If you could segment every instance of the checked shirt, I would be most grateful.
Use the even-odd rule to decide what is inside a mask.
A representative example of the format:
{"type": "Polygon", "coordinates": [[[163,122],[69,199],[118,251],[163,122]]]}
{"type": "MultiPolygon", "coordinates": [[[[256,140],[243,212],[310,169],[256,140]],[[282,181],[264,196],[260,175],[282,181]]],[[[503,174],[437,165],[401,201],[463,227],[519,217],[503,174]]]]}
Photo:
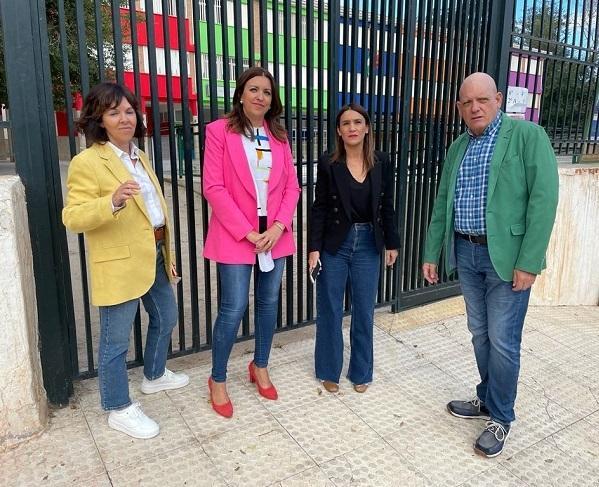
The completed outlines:
{"type": "Polygon", "coordinates": [[[480,136],[476,136],[468,129],[468,133],[470,137],[468,145],[460,166],[456,182],[454,206],[455,212],[455,231],[466,235],[486,235],[486,209],[489,169],[501,125],[501,111],[498,111],[497,115],[480,136]]]}

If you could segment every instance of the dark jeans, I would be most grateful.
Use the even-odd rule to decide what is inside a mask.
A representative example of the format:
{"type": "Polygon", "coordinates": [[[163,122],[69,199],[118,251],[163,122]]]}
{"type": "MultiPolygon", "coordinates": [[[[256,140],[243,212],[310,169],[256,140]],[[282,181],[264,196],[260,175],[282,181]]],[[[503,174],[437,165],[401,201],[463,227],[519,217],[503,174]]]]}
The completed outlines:
{"type": "MultiPolygon", "coordinates": [[[[220,277],[221,300],[217,318],[214,325],[212,355],[212,379],[216,382],[226,382],[227,365],[231,350],[236,339],[240,323],[248,305],[249,287],[253,264],[224,264],[218,263],[217,268],[220,277]]],[[[255,319],[255,345],[254,362],[256,366],[262,368],[267,366],[274,332],[276,324],[280,285],[285,262],[285,257],[274,260],[275,268],[268,272],[262,272],[256,265],[257,279],[255,319]]]]}
{"type": "Polygon", "coordinates": [[[523,326],[531,289],[516,292],[512,290],[512,282],[502,281],[494,269],[486,245],[474,244],[462,239],[456,239],[457,263],[460,283],[466,304],[468,327],[472,335],[472,341],[481,381],[477,387],[477,396],[486,404],[492,419],[508,425],[515,419],[514,408],[520,364],[520,348],[523,326]]]}
{"type": "Polygon", "coordinates": [[[338,384],[343,364],[343,344],[342,327],[344,296],[347,280],[349,279],[351,294],[351,320],[350,339],[351,349],[348,378],[353,384],[365,384],[372,381],[373,367],[373,319],[380,265],[380,254],[376,248],[373,228],[370,223],[353,225],[343,243],[334,255],[324,251],[321,256],[322,270],[316,282],[317,300],[317,310],[315,356],[315,371],[317,379],[328,380],[338,384]]]}

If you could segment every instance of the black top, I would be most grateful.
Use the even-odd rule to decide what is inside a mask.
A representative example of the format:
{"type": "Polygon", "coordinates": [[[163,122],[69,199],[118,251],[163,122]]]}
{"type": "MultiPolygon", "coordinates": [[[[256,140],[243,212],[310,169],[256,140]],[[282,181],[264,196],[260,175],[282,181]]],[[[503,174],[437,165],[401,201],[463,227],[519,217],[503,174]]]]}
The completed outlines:
{"type": "Polygon", "coordinates": [[[352,175],[346,164],[345,166],[346,170],[345,172],[347,181],[346,183],[350,190],[350,211],[352,223],[365,223],[372,222],[371,191],[370,173],[368,173],[364,181],[359,183],[352,175]]]}
{"type": "MultiPolygon", "coordinates": [[[[354,222],[353,217],[351,190],[348,178],[352,178],[344,161],[332,161],[330,154],[323,154],[319,159],[314,201],[310,211],[308,230],[308,251],[319,251],[326,250],[330,253],[335,254],[354,222]]],[[[366,221],[373,223],[376,246],[380,253],[383,248],[398,249],[400,244],[395,213],[393,206],[393,197],[395,185],[395,170],[387,154],[376,151],[374,167],[368,172],[368,202],[370,214],[366,221]]]]}

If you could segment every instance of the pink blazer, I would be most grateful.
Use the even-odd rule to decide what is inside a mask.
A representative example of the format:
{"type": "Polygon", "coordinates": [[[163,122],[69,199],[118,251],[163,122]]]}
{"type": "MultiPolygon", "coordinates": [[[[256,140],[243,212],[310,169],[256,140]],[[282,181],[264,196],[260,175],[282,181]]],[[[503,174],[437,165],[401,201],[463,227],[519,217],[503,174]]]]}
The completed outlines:
{"type": "MultiPolygon", "coordinates": [[[[252,230],[258,231],[258,222],[255,187],[243,145],[241,135],[228,131],[226,127],[227,119],[220,119],[206,125],[206,134],[203,171],[203,194],[212,208],[203,254],[205,258],[221,263],[240,264],[252,264],[256,262],[255,246],[244,237],[252,230]]],[[[280,142],[272,136],[266,127],[272,154],[272,167],[269,179],[267,204],[268,212],[268,228],[276,220],[284,224],[285,230],[272,251],[273,259],[290,255],[296,252],[292,229],[292,222],[300,191],[289,144],[280,142]]]]}

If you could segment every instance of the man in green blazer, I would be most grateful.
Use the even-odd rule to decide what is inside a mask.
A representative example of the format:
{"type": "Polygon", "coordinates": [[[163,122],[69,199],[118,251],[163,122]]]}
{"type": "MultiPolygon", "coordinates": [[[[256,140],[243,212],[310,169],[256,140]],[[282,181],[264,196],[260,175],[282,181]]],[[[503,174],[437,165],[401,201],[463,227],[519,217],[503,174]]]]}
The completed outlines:
{"type": "Polygon", "coordinates": [[[467,319],[481,381],[477,386],[477,397],[468,401],[451,401],[446,408],[456,417],[487,419],[486,426],[474,445],[475,451],[487,457],[497,456],[503,451],[513,419],[520,363],[520,346],[523,326],[532,284],[545,266],[545,254],[554,222],[558,198],[558,179],[556,159],[549,140],[543,128],[530,122],[511,119],[501,112],[502,94],[498,92],[494,80],[486,73],[474,73],[465,79],[460,89],[457,108],[468,129],[449,147],[428,230],[422,268],[424,277],[431,285],[438,282],[437,266],[443,249],[447,274],[457,271],[466,305],[467,319]]]}

